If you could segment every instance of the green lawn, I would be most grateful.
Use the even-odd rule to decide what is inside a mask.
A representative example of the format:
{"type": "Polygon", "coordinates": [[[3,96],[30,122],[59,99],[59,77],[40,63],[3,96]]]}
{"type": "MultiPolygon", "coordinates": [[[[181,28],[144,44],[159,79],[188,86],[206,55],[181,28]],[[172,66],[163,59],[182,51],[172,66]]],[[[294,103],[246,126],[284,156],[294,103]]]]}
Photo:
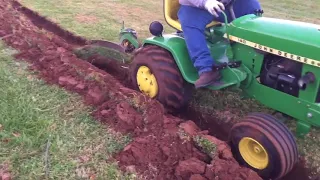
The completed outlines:
{"type": "Polygon", "coordinates": [[[116,152],[122,149],[130,140],[130,138],[113,132],[107,127],[102,126],[90,117],[90,109],[82,104],[80,97],[70,94],[58,87],[54,86],[48,86],[42,81],[33,76],[35,75],[26,70],[27,64],[13,60],[11,56],[15,51],[5,47],[1,42],[0,47],[0,118],[0,172],[4,170],[10,171],[13,179],[44,179],[48,177],[51,179],[87,179],[94,176],[99,179],[116,179],[122,177],[130,178],[130,176],[121,174],[116,164],[110,163],[106,163],[106,159],[116,152]]]}
{"type": "MultiPolygon", "coordinates": [[[[165,31],[170,32],[173,30],[165,24],[163,13],[163,0],[157,0],[153,1],[145,0],[118,0],[114,1],[96,0],[89,0],[85,1],[77,0],[57,0],[53,1],[39,0],[19,0],[25,5],[37,11],[62,25],[63,27],[76,33],[77,34],[91,38],[106,39],[114,41],[118,41],[118,33],[124,20],[126,26],[133,28],[138,31],[138,35],[142,38],[150,36],[148,29],[149,25],[152,21],[157,20],[163,23],[165,27],[165,31]]],[[[310,0],[301,2],[297,0],[260,0],[266,16],[286,19],[303,21],[320,24],[320,0],[310,0]]]]}
{"type": "MultiPolygon", "coordinates": [[[[18,65],[8,60],[0,64],[2,69],[7,69],[6,76],[1,75],[5,84],[2,88],[7,94],[12,93],[12,99],[4,99],[12,103],[6,103],[7,111],[10,121],[6,120],[1,124],[0,133],[2,139],[12,139],[7,142],[0,142],[1,152],[6,152],[0,155],[1,161],[5,160],[9,162],[11,168],[17,173],[22,173],[26,172],[28,177],[39,177],[45,175],[44,156],[48,138],[51,143],[50,152],[50,176],[56,178],[75,175],[73,169],[83,169],[76,160],[88,151],[92,152],[93,147],[102,147],[91,155],[92,159],[85,164],[101,174],[106,173],[105,177],[110,177],[119,174],[115,166],[103,164],[104,150],[110,154],[121,148],[129,139],[109,133],[106,134],[104,129],[91,121],[87,113],[82,113],[85,107],[80,104],[76,97],[56,88],[44,86],[42,82],[34,79],[31,81],[18,73],[28,73],[18,65]],[[20,83],[13,84],[9,78],[16,77],[20,83]],[[107,136],[121,138],[118,140],[113,140],[107,136]],[[32,131],[28,127],[38,127],[32,131]],[[32,102],[27,104],[17,102],[32,102]],[[17,132],[18,137],[14,137],[17,132]],[[99,129],[94,131],[91,129],[99,129]]],[[[164,23],[161,0],[152,1],[146,0],[119,0],[115,1],[95,0],[82,1],[78,0],[57,0],[53,1],[41,0],[19,0],[25,5],[57,22],[65,28],[79,35],[94,39],[106,39],[114,41],[118,41],[118,33],[124,20],[126,26],[136,29],[140,38],[150,36],[148,29],[150,23],[154,20],[158,20],[165,24],[165,30],[170,33],[171,29],[164,23]]],[[[266,111],[265,107],[253,101],[241,101],[234,93],[213,93],[206,91],[199,91],[195,95],[191,104],[196,108],[212,113],[222,119],[225,115],[231,113],[234,118],[253,110],[266,111]]],[[[295,0],[261,0],[262,5],[266,16],[293,20],[297,20],[320,24],[320,0],[299,1],[295,0]]],[[[305,139],[298,139],[300,152],[306,156],[308,166],[314,168],[314,173],[320,173],[320,147],[320,130],[313,130],[305,139]]],[[[289,127],[294,130],[295,125],[293,121],[288,121],[289,127]]],[[[8,53],[2,53],[2,59],[10,59],[8,53]]],[[[7,96],[1,97],[4,93],[2,92],[0,98],[7,98],[7,96]]]]}

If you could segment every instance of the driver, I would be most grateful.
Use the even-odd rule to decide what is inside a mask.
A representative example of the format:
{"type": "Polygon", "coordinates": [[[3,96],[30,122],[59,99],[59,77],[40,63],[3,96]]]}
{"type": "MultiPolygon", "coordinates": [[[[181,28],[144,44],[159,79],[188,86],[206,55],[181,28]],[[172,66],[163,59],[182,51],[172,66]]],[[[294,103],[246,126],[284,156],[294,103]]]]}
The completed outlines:
{"type": "MultiPolygon", "coordinates": [[[[199,75],[199,79],[195,83],[195,87],[198,88],[205,87],[212,84],[221,78],[221,75],[219,71],[213,71],[212,68],[215,64],[214,59],[210,56],[210,52],[207,46],[204,32],[205,32],[206,25],[213,21],[225,22],[224,17],[221,13],[224,10],[230,23],[231,16],[228,10],[225,11],[224,4],[216,0],[179,0],[180,5],[181,5],[178,13],[178,17],[181,24],[190,57],[194,66],[197,70],[199,75]]],[[[260,4],[258,0],[236,0],[233,5],[233,7],[236,18],[240,17],[245,15],[254,13],[254,11],[261,9],[260,4]]],[[[223,0],[226,1],[231,1],[229,0],[223,0]]]]}

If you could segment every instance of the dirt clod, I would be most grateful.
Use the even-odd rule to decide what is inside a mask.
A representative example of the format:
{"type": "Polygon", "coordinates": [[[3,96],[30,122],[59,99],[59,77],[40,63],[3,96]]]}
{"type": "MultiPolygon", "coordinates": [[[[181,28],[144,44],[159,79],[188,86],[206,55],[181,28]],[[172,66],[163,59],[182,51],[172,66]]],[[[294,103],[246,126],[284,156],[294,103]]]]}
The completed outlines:
{"type": "Polygon", "coordinates": [[[103,102],[104,102],[104,101],[106,97],[103,91],[98,88],[93,88],[95,89],[90,89],[87,94],[87,99],[88,103],[95,105],[100,104],[103,102]]]}
{"type": "Polygon", "coordinates": [[[246,180],[244,179],[256,180],[260,180],[261,178],[256,173],[249,169],[243,167],[239,167],[239,166],[236,162],[223,160],[224,159],[217,159],[213,161],[212,160],[211,165],[207,165],[205,176],[206,177],[209,179],[214,179],[215,177],[219,177],[219,179],[231,179],[229,180],[236,179],[241,179],[246,180]]]}
{"type": "Polygon", "coordinates": [[[120,121],[120,123],[123,123],[123,127],[124,127],[128,128],[125,130],[129,130],[134,131],[134,130],[136,127],[140,127],[141,128],[143,124],[142,117],[138,112],[126,102],[120,102],[122,103],[118,104],[116,110],[117,116],[120,121]]]}
{"type": "Polygon", "coordinates": [[[180,161],[178,166],[177,167],[175,171],[176,176],[180,177],[183,179],[188,179],[194,174],[203,174],[205,171],[206,165],[207,164],[203,162],[196,158],[193,157],[189,159],[184,161],[180,161]]]}
{"type": "Polygon", "coordinates": [[[74,78],[70,77],[65,77],[61,76],[60,78],[59,76],[59,84],[62,86],[66,86],[64,85],[70,86],[74,86],[78,84],[78,83],[74,78]]]}
{"type": "Polygon", "coordinates": [[[191,176],[190,179],[191,180],[206,180],[208,179],[199,174],[195,174],[191,176]]]}
{"type": "Polygon", "coordinates": [[[8,164],[0,164],[0,180],[9,180],[13,179],[11,177],[11,173],[10,175],[8,164]]]}
{"type": "Polygon", "coordinates": [[[1,175],[1,180],[11,180],[11,175],[8,173],[3,173],[5,174],[1,175]]]}
{"type": "Polygon", "coordinates": [[[197,134],[200,130],[200,128],[192,121],[189,121],[185,122],[179,125],[179,127],[183,129],[184,132],[191,136],[193,136],[197,134]]]}
{"type": "Polygon", "coordinates": [[[85,85],[83,83],[79,83],[75,88],[77,91],[81,91],[85,89],[85,85]]]}
{"type": "Polygon", "coordinates": [[[126,167],[126,171],[129,173],[136,173],[136,170],[134,165],[126,167]]]}

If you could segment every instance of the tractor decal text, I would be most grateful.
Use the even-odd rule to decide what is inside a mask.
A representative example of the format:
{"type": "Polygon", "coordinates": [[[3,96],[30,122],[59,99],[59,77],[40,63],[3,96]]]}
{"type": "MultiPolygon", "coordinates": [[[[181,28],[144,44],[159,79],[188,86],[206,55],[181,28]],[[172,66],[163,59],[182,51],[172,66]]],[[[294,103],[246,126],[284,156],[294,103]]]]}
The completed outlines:
{"type": "MultiPolygon", "coordinates": [[[[296,61],[306,64],[312,65],[313,66],[320,67],[320,62],[309,58],[300,56],[286,52],[272,48],[259,44],[245,40],[246,39],[239,38],[235,36],[229,35],[229,39],[237,42],[254,48],[262,51],[266,52],[283,57],[296,61]]],[[[228,38],[227,37],[226,34],[224,37],[228,38]]]]}

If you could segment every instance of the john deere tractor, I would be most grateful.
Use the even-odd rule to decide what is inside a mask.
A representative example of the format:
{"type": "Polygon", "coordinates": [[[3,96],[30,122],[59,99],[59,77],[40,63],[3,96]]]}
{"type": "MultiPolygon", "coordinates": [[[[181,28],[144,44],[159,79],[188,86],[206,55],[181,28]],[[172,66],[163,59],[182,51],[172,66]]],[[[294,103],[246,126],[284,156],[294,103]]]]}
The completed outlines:
{"type": "MultiPolygon", "coordinates": [[[[213,90],[220,90],[228,88],[240,88],[244,94],[281,113],[297,119],[297,135],[302,136],[309,132],[311,126],[320,126],[320,95],[319,91],[320,79],[320,26],[307,23],[263,17],[263,11],[259,10],[254,14],[243,16],[235,19],[233,8],[234,0],[221,0],[232,15],[230,23],[225,14],[225,23],[213,22],[207,25],[206,32],[207,45],[211,52],[212,57],[220,64],[215,68],[220,69],[223,77],[220,83],[206,88],[213,90]]],[[[130,75],[133,87],[152,98],[156,99],[169,109],[182,109],[188,102],[193,85],[199,76],[190,59],[184,38],[183,31],[177,15],[180,6],[178,0],[164,0],[164,15],[166,22],[177,31],[170,34],[163,34],[163,25],[156,21],[152,22],[150,26],[150,31],[153,36],[146,39],[139,45],[133,29],[122,29],[121,43],[127,46],[126,50],[131,52],[135,50],[130,67],[130,75]]],[[[298,151],[294,136],[285,125],[274,117],[270,115],[256,112],[248,115],[241,121],[233,126],[229,135],[229,142],[236,159],[242,164],[254,170],[262,177],[266,179],[280,179],[292,170],[298,159],[298,151]]]]}

